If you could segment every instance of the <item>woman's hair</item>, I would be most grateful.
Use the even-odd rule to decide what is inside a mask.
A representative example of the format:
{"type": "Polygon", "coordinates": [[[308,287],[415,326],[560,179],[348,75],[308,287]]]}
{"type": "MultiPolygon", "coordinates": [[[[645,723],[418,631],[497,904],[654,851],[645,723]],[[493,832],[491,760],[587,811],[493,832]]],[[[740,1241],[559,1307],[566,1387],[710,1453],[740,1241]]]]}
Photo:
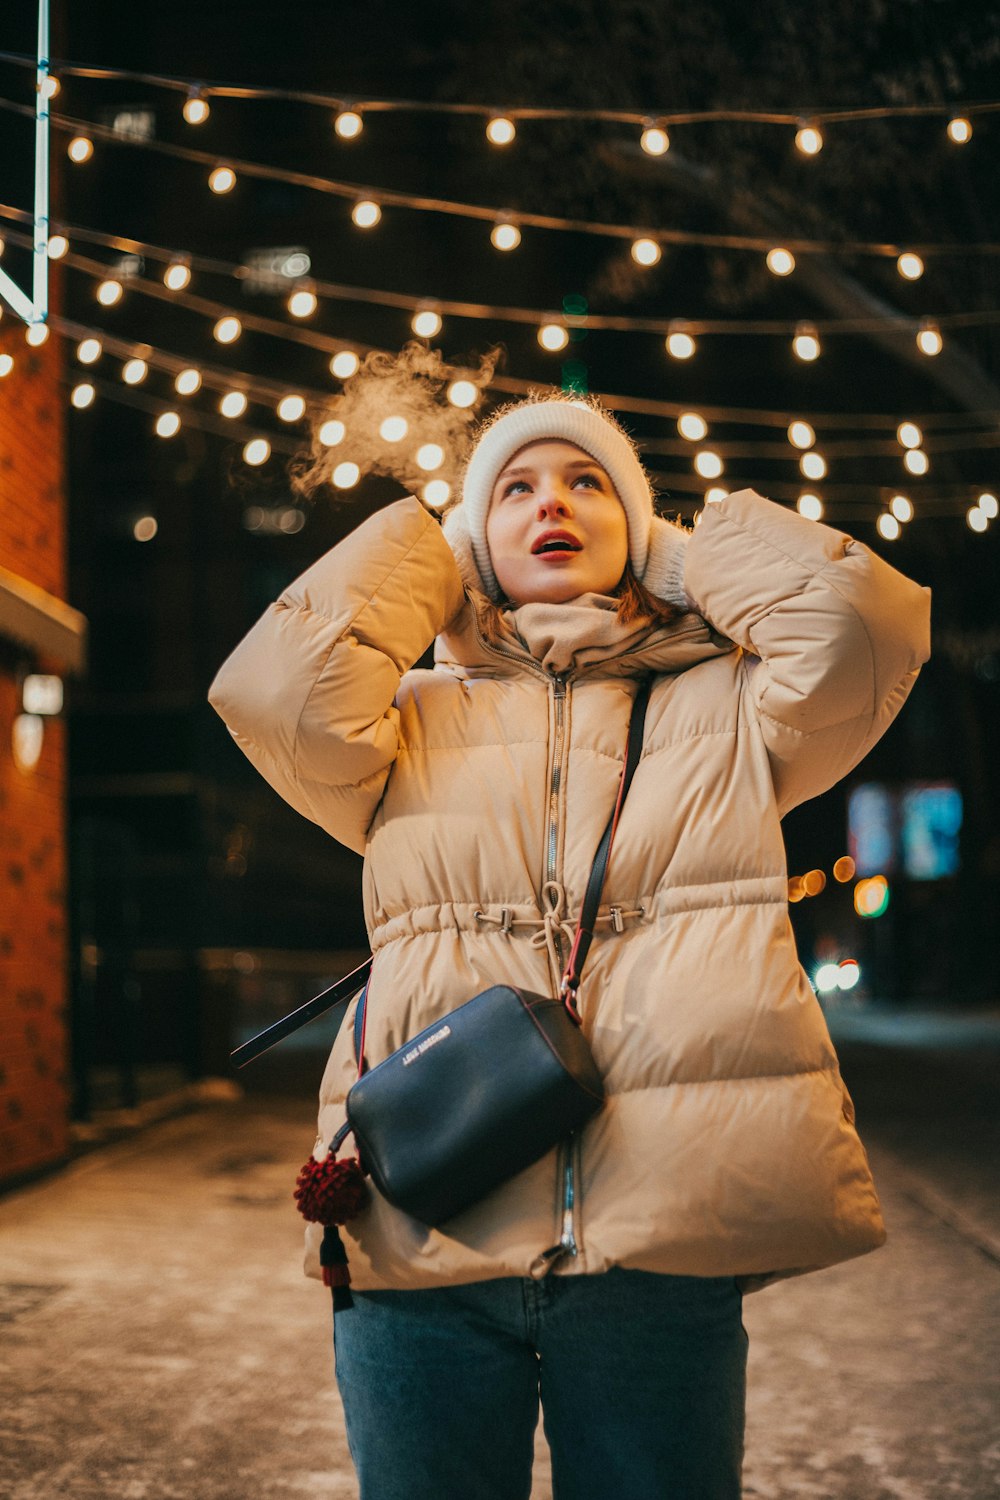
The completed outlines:
{"type": "MultiPolygon", "coordinates": [[[[628,562],[619,583],[612,592],[618,600],[616,615],[620,623],[625,624],[644,618],[654,625],[670,623],[682,612],[677,606],[651,593],[639,580],[628,562]]],[[[474,599],[481,633],[489,643],[495,645],[501,642],[504,633],[501,617],[502,610],[515,607],[504,597],[498,605],[477,589],[474,599]]]]}

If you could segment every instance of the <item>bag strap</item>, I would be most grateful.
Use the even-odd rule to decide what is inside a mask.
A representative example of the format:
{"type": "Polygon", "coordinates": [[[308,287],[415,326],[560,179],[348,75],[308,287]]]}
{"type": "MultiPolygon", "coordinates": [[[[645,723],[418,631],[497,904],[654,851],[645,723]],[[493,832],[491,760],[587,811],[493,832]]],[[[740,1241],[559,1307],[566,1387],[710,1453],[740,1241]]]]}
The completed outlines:
{"type": "Polygon", "coordinates": [[[651,678],[645,678],[634,700],[630,721],[628,740],[616,804],[601,839],[592,866],[571,951],[561,983],[560,995],[574,1019],[579,1019],[575,1003],[581,975],[594,935],[594,929],[618,821],[642,751],[645,718],[652,684],[651,678]]]}
{"type": "Polygon", "coordinates": [[[370,955],[360,966],[301,1006],[233,1050],[230,1055],[238,1067],[242,1067],[313,1019],[339,1004],[346,1007],[353,998],[367,983],[373,960],[370,955]]]}

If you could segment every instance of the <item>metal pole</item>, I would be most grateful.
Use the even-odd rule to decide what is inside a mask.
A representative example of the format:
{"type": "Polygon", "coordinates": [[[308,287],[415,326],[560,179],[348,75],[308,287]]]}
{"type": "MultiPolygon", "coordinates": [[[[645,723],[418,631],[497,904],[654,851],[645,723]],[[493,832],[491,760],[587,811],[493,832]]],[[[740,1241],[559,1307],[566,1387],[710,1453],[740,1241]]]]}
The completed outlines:
{"type": "Polygon", "coordinates": [[[42,323],[48,316],[49,172],[49,140],[50,136],[48,84],[49,72],[49,0],[39,0],[37,85],[35,143],[35,181],[33,279],[33,321],[42,323]]]}

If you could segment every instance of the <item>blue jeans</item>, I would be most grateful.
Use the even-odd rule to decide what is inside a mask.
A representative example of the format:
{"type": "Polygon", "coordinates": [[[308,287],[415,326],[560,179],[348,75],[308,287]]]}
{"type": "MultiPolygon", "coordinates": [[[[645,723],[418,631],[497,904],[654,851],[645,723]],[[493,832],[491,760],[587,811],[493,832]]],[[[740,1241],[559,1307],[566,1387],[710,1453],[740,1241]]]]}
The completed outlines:
{"type": "Polygon", "coordinates": [[[554,1500],[738,1500],[743,1452],[747,1335],[742,1320],[742,1296],[733,1279],[664,1275],[614,1268],[603,1274],[501,1279],[451,1287],[403,1291],[354,1292],[354,1308],[336,1314],[334,1335],[337,1379],[362,1500],[528,1500],[539,1399],[551,1454],[554,1500]]]}

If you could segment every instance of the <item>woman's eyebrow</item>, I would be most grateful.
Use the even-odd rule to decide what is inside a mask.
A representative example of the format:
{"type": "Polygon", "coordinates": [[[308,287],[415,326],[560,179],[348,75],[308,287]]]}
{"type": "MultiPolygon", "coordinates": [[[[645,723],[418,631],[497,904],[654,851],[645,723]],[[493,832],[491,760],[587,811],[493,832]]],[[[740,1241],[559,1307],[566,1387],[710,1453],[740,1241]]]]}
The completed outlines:
{"type": "MultiPolygon", "coordinates": [[[[602,473],[606,472],[596,460],[588,459],[586,460],[570,461],[563,466],[567,469],[584,468],[599,469],[602,473]]],[[[503,478],[517,475],[534,473],[534,469],[530,466],[506,469],[498,476],[498,480],[503,478]]]]}

